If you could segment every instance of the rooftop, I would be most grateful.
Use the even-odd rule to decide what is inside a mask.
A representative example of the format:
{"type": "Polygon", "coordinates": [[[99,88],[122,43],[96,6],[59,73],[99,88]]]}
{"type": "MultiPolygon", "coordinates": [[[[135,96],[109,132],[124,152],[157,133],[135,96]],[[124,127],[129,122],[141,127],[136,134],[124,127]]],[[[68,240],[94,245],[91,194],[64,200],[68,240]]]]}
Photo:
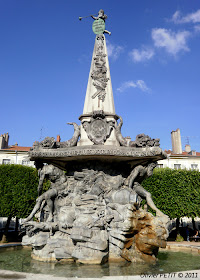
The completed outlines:
{"type": "Polygon", "coordinates": [[[0,151],[14,151],[25,152],[26,150],[26,152],[30,151],[31,147],[26,147],[14,145],[10,146],[9,147],[4,149],[0,149],[0,151]]]}
{"type": "Polygon", "coordinates": [[[165,152],[169,155],[173,156],[177,156],[181,157],[179,156],[187,157],[185,156],[189,157],[193,157],[196,156],[194,157],[198,156],[196,157],[200,156],[200,152],[193,151],[189,152],[184,151],[180,154],[175,153],[174,154],[172,150],[165,150],[165,152]]]}

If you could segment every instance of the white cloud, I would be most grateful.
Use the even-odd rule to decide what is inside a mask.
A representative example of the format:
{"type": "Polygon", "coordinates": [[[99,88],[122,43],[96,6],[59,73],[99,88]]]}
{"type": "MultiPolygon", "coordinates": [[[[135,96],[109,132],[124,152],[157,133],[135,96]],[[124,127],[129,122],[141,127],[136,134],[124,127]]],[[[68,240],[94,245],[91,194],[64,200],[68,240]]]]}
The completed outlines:
{"type": "Polygon", "coordinates": [[[195,25],[194,27],[194,31],[197,33],[200,32],[200,25],[195,25]]]}
{"type": "Polygon", "coordinates": [[[200,9],[196,11],[196,12],[185,15],[187,16],[182,16],[180,11],[176,11],[173,15],[171,20],[175,23],[179,24],[182,23],[199,23],[200,21],[200,9]]]}
{"type": "Polygon", "coordinates": [[[186,31],[180,31],[176,33],[170,30],[169,30],[162,28],[156,28],[152,30],[152,38],[154,42],[154,45],[159,48],[165,48],[167,52],[173,55],[175,55],[181,51],[188,51],[190,50],[187,45],[187,40],[190,35],[190,32],[186,31]]]}
{"type": "Polygon", "coordinates": [[[144,92],[148,92],[152,91],[148,88],[143,80],[137,80],[136,82],[132,81],[128,81],[123,83],[118,89],[117,87],[117,91],[122,92],[123,92],[130,88],[138,88],[144,92]]]}
{"type": "Polygon", "coordinates": [[[146,61],[150,59],[154,56],[154,50],[152,48],[144,47],[141,50],[137,49],[133,49],[130,53],[130,55],[133,61],[136,62],[142,62],[146,61]]]}
{"type": "Polygon", "coordinates": [[[149,92],[150,90],[146,85],[144,81],[142,80],[138,80],[136,83],[138,88],[139,88],[143,91],[145,92],[149,92]]]}
{"type": "Polygon", "coordinates": [[[118,89],[117,87],[117,91],[124,92],[126,89],[131,88],[136,88],[137,86],[135,82],[131,81],[126,81],[128,82],[124,82],[118,89]]]}
{"type": "Polygon", "coordinates": [[[111,42],[107,41],[107,48],[108,56],[114,59],[115,60],[117,60],[119,56],[123,51],[124,49],[123,47],[118,45],[119,46],[109,43],[111,42]]]}
{"type": "Polygon", "coordinates": [[[178,22],[180,18],[180,11],[176,11],[173,15],[171,21],[175,22],[173,23],[178,23],[178,22]]]}

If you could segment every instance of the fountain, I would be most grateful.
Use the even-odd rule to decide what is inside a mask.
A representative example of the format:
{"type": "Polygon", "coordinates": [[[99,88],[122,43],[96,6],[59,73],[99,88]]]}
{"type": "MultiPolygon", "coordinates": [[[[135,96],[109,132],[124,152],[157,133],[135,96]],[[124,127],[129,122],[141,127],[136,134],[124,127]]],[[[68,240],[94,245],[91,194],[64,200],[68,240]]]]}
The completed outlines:
{"type": "Polygon", "coordinates": [[[79,118],[81,124],[69,123],[74,126],[74,135],[70,140],[62,142],[56,140],[52,137],[46,137],[42,142],[35,142],[30,152],[30,158],[35,161],[39,174],[38,196],[35,207],[24,223],[26,234],[23,238],[22,244],[32,246],[32,259],[49,262],[65,261],[89,264],[102,264],[108,261],[155,262],[159,247],[165,248],[167,235],[166,225],[169,219],[154,204],[150,193],[141,186],[141,182],[152,174],[158,160],[166,158],[166,154],[159,148],[159,139],[153,139],[144,134],[137,135],[134,141],[127,137],[122,136],[121,129],[124,120],[115,113],[114,102],[111,81],[105,37],[104,33],[111,33],[105,30],[105,21],[107,17],[101,9],[97,17],[92,16],[93,20],[93,30],[96,35],[91,67],[88,82],[83,113],[79,118]],[[50,189],[41,194],[45,177],[51,181],[50,189]],[[155,210],[156,217],[146,210],[148,206],[155,210]],[[141,208],[141,202],[142,198],[146,199],[147,207],[141,208]],[[33,217],[39,214],[39,222],[33,221],[33,217]]]}

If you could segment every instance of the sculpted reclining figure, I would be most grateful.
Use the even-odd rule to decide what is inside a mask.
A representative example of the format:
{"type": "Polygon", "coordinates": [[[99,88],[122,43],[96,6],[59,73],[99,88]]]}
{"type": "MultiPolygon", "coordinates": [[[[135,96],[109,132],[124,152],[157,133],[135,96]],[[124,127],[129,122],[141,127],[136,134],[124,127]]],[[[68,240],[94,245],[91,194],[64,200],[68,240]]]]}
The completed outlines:
{"type": "MultiPolygon", "coordinates": [[[[128,184],[129,188],[133,189],[139,197],[144,198],[146,199],[147,203],[147,205],[151,207],[152,209],[156,211],[156,215],[164,217],[164,220],[166,220],[166,223],[169,219],[167,215],[166,215],[157,208],[153,202],[151,194],[147,191],[141,186],[141,182],[145,179],[153,175],[153,170],[157,165],[157,163],[151,163],[146,166],[139,165],[134,168],[129,176],[126,180],[126,183],[124,184],[128,184]]],[[[136,202],[139,204],[139,203],[137,200],[136,202]]],[[[139,198],[135,199],[138,200],[138,199],[139,198]]]]}

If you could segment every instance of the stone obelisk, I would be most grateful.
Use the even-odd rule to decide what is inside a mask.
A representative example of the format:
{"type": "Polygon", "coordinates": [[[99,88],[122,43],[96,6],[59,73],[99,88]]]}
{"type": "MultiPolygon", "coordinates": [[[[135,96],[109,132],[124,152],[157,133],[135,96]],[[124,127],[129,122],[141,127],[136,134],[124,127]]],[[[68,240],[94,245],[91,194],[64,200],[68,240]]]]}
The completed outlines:
{"type": "MultiPolygon", "coordinates": [[[[92,145],[96,144],[120,146],[116,138],[115,131],[116,126],[118,117],[115,113],[115,109],[113,95],[111,79],[105,35],[101,34],[96,34],[95,42],[91,65],[88,82],[84,106],[83,113],[79,118],[81,122],[81,138],[78,144],[78,146],[92,145]]],[[[102,19],[97,19],[94,23],[98,22],[98,24],[105,24],[102,19]]]]}

